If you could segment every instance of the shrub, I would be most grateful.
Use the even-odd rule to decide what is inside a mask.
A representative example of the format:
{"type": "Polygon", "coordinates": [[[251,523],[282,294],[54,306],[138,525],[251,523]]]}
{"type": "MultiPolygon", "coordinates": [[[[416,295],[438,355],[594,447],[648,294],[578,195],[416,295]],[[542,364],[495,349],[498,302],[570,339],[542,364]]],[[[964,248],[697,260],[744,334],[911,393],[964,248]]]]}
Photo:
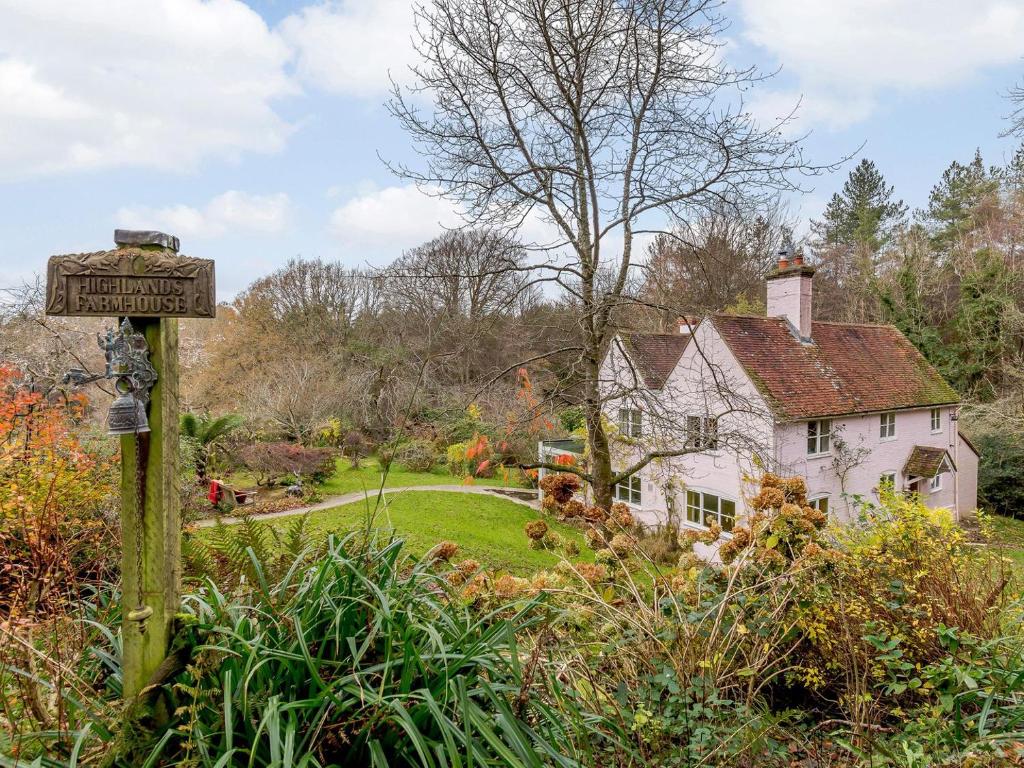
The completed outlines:
{"type": "Polygon", "coordinates": [[[548,525],[544,520],[538,519],[527,522],[525,526],[525,532],[528,538],[534,541],[539,541],[544,538],[548,531],[548,525]]]}
{"type": "MultiPolygon", "coordinates": [[[[594,737],[615,727],[601,716],[581,710],[572,695],[563,695],[546,655],[520,646],[533,633],[549,637],[547,610],[529,595],[528,581],[507,575],[494,580],[493,596],[522,602],[479,616],[451,595],[446,581],[425,562],[413,563],[403,557],[400,541],[348,549],[354,540],[331,540],[323,557],[289,571],[279,582],[238,594],[207,586],[185,597],[176,647],[188,664],[172,678],[176,708],[166,730],[138,729],[124,742],[111,741],[120,709],[106,722],[96,722],[96,702],[79,706],[78,688],[64,698],[76,727],[86,726],[79,741],[65,732],[53,737],[54,757],[69,753],[68,744],[110,766],[185,765],[203,768],[240,764],[259,766],[416,766],[439,763],[424,758],[443,756],[442,764],[517,768],[524,765],[588,766],[594,737]]],[[[104,658],[116,668],[117,656],[104,648],[104,658]]]]}
{"type": "Polygon", "coordinates": [[[429,472],[435,468],[438,460],[438,454],[432,442],[422,439],[417,439],[401,444],[395,454],[395,459],[412,472],[429,472]]]}
{"type": "Polygon", "coordinates": [[[612,522],[619,527],[627,529],[632,528],[636,525],[635,519],[628,505],[618,502],[613,504],[610,511],[610,515],[612,522]]]}
{"type": "Polygon", "coordinates": [[[457,554],[459,547],[457,543],[449,540],[443,540],[433,547],[427,555],[426,560],[433,562],[449,562],[457,554]]]}
{"type": "Polygon", "coordinates": [[[242,447],[235,455],[240,464],[254,474],[258,485],[277,484],[290,475],[310,479],[317,484],[323,482],[335,472],[335,451],[329,448],[307,448],[295,443],[277,442],[275,443],[256,443],[242,447]]]}
{"type": "Polygon", "coordinates": [[[809,640],[800,675],[802,683],[828,698],[838,700],[853,717],[861,718],[891,714],[891,709],[935,693],[921,689],[920,667],[937,663],[946,656],[945,629],[951,627],[984,641],[998,635],[1008,576],[998,563],[968,544],[964,531],[952,521],[947,510],[930,510],[919,501],[891,491],[883,492],[880,504],[864,507],[863,522],[850,524],[836,530],[834,548],[811,543],[804,549],[805,561],[822,563],[816,578],[809,583],[794,617],[809,640]],[[889,701],[870,698],[875,681],[885,681],[889,701]],[[868,680],[861,679],[852,670],[868,672],[868,680]]]}
{"type": "Polygon", "coordinates": [[[594,524],[604,524],[608,519],[609,515],[607,511],[600,507],[595,505],[592,505],[584,509],[583,518],[588,522],[594,524]]]}
{"type": "Polygon", "coordinates": [[[395,459],[396,455],[396,449],[392,446],[386,445],[378,448],[376,455],[378,464],[383,471],[388,471],[395,459]]]}
{"type": "Polygon", "coordinates": [[[62,611],[69,601],[77,599],[81,589],[118,572],[115,462],[95,448],[85,444],[74,434],[74,425],[83,415],[86,399],[77,396],[65,404],[49,400],[37,391],[17,385],[17,372],[0,365],[0,627],[4,618],[20,619],[62,611]]]}
{"type": "Polygon", "coordinates": [[[450,444],[446,450],[448,471],[453,475],[458,476],[466,474],[466,455],[467,445],[465,442],[450,444]]]}
{"type": "Polygon", "coordinates": [[[563,504],[571,499],[574,493],[578,491],[581,486],[580,479],[576,475],[569,473],[557,473],[546,475],[540,482],[540,486],[545,495],[551,495],[559,504],[563,504]]]}
{"type": "Polygon", "coordinates": [[[348,458],[350,465],[353,469],[359,469],[362,460],[370,454],[371,444],[368,438],[361,432],[357,430],[349,430],[344,435],[341,441],[344,456],[348,458]]]}
{"type": "Polygon", "coordinates": [[[586,509],[586,505],[581,501],[577,499],[570,499],[561,505],[560,513],[562,517],[568,520],[576,519],[584,516],[586,509]]]}
{"type": "Polygon", "coordinates": [[[562,505],[552,496],[546,495],[542,497],[541,508],[545,513],[552,515],[556,515],[560,513],[562,509],[562,505]]]}

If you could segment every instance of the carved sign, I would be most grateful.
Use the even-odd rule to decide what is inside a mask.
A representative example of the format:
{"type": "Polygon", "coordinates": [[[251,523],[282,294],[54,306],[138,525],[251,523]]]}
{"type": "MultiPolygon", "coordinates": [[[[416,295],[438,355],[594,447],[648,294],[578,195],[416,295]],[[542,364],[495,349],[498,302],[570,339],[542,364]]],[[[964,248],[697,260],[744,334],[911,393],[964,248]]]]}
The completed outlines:
{"type": "Polygon", "coordinates": [[[149,250],[140,248],[124,247],[109,251],[52,256],[48,261],[46,313],[50,315],[83,316],[200,317],[213,318],[216,312],[214,266],[212,260],[183,256],[168,250],[149,250]]]}

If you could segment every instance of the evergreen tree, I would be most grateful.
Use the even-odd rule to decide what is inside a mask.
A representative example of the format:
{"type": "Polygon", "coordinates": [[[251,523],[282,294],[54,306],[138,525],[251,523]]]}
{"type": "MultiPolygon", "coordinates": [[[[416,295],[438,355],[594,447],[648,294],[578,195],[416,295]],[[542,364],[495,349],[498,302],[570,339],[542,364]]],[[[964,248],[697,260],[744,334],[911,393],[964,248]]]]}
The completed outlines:
{"type": "Polygon", "coordinates": [[[879,287],[878,294],[885,321],[895,325],[931,363],[941,368],[945,367],[946,356],[935,312],[934,300],[929,304],[928,297],[933,293],[932,288],[936,280],[942,280],[937,275],[937,268],[925,234],[918,225],[901,238],[896,254],[894,266],[879,287]]]}
{"type": "Polygon", "coordinates": [[[824,212],[822,221],[813,223],[814,229],[825,245],[861,247],[875,254],[885,247],[905,221],[907,207],[902,200],[894,199],[894,186],[886,184],[885,178],[872,161],[864,158],[850,174],[841,192],[833,195],[824,212]]]}
{"type": "Polygon", "coordinates": [[[1012,343],[1012,323],[1008,323],[1014,308],[1012,293],[1013,274],[1000,253],[987,248],[977,252],[970,267],[963,277],[960,286],[960,298],[953,323],[955,341],[949,350],[950,356],[947,372],[953,383],[960,391],[985,400],[998,394],[1007,352],[1012,343]]]}
{"type": "Polygon", "coordinates": [[[944,172],[940,183],[933,188],[930,194],[926,217],[933,229],[933,243],[939,250],[947,250],[957,239],[973,230],[978,225],[978,214],[983,204],[997,192],[999,187],[998,173],[986,169],[980,151],[976,150],[973,160],[966,165],[955,160],[944,172]]]}

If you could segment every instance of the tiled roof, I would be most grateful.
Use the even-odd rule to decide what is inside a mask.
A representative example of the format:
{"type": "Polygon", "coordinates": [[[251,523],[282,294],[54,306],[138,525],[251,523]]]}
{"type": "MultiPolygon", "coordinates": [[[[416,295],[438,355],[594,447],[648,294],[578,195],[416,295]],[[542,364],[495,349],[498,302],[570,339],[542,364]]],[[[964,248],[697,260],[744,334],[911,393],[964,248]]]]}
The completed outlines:
{"type": "Polygon", "coordinates": [[[646,334],[634,333],[621,336],[630,360],[637,369],[645,385],[651,389],[661,389],[678,361],[691,337],[683,334],[646,334]]]}
{"type": "Polygon", "coordinates": [[[914,446],[907,461],[904,466],[903,472],[906,477],[934,478],[939,472],[945,460],[952,467],[952,461],[948,459],[948,453],[946,448],[925,446],[914,446]]]}
{"type": "Polygon", "coordinates": [[[800,419],[940,405],[959,401],[958,395],[899,330],[892,326],[815,322],[812,326],[812,344],[801,344],[784,318],[719,314],[710,318],[714,325],[776,414],[786,419],[800,419]]]}

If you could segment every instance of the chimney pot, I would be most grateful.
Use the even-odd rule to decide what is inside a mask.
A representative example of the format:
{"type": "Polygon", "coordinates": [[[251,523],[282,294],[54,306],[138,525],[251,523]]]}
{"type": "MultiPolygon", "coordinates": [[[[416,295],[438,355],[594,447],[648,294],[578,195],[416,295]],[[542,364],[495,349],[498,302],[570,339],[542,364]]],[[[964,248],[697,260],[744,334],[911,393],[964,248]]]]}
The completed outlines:
{"type": "Polygon", "coordinates": [[[793,264],[798,266],[804,264],[804,259],[803,254],[799,253],[794,256],[793,260],[793,264]]]}
{"type": "Polygon", "coordinates": [[[780,256],[778,264],[778,269],[781,270],[788,268],[789,264],[788,259],[784,256],[780,256]]]}

